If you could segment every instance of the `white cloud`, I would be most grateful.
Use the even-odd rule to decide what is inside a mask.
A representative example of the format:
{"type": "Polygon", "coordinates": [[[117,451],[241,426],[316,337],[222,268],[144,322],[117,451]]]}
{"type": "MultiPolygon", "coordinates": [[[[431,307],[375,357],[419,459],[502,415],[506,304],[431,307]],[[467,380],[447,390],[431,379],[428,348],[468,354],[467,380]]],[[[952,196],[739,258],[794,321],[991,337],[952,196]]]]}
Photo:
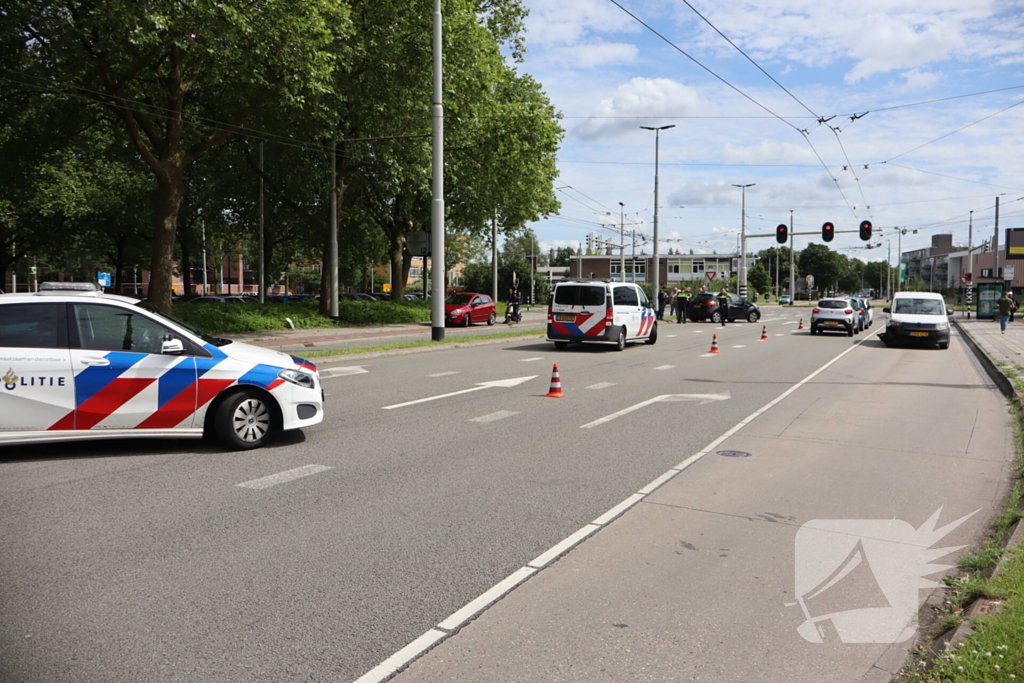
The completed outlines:
{"type": "Polygon", "coordinates": [[[911,90],[923,90],[932,86],[942,78],[941,73],[924,71],[916,68],[904,72],[902,75],[905,81],[907,88],[911,90]]]}
{"type": "Polygon", "coordinates": [[[591,140],[635,129],[642,122],[637,119],[620,119],[615,117],[662,117],[683,116],[699,111],[707,111],[709,106],[696,89],[671,79],[636,77],[618,87],[611,96],[601,100],[589,113],[595,117],[607,117],[590,119],[575,127],[572,132],[584,140],[591,140]]]}
{"type": "Polygon", "coordinates": [[[608,43],[601,41],[590,43],[585,43],[569,46],[552,48],[546,51],[543,58],[538,61],[541,65],[548,63],[559,66],[574,68],[590,68],[598,66],[617,64],[629,64],[635,62],[639,51],[636,45],[629,43],[608,43]]]}

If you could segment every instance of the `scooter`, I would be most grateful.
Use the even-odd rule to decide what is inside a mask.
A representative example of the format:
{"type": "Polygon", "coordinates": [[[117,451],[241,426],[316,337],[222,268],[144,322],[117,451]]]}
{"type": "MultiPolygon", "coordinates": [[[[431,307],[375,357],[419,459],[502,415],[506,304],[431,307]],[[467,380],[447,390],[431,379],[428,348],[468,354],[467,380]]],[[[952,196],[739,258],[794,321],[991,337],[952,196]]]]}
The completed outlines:
{"type": "Polygon", "coordinates": [[[522,317],[521,314],[521,309],[519,305],[511,306],[511,305],[506,309],[505,320],[505,324],[517,323],[521,322],[522,317]]]}

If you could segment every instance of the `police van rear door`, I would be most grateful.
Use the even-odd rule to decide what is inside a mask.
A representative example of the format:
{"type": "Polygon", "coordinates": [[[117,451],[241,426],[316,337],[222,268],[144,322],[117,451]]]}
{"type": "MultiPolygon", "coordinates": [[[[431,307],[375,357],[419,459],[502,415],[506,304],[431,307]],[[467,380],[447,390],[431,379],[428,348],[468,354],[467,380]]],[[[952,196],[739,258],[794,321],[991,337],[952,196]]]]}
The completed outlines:
{"type": "Polygon", "coordinates": [[[552,324],[555,331],[561,334],[570,334],[576,336],[593,336],[604,331],[604,322],[607,301],[605,284],[573,283],[563,283],[556,286],[552,307],[552,324]]]}

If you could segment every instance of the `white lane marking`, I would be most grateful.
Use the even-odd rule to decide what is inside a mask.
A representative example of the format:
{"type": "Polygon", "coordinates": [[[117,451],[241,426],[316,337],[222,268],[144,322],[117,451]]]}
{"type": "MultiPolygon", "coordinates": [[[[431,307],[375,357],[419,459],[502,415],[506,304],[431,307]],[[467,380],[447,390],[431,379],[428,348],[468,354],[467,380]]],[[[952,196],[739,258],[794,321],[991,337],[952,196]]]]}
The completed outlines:
{"type": "Polygon", "coordinates": [[[460,371],[449,371],[445,372],[441,372],[426,375],[429,377],[435,378],[440,377],[458,374],[460,374],[460,371]]]}
{"type": "Polygon", "coordinates": [[[697,334],[701,333],[705,330],[696,330],[692,333],[697,334]]]}
{"type": "Polygon", "coordinates": [[[779,337],[784,336],[786,336],[782,333],[776,333],[775,336],[779,337]]]}
{"type": "Polygon", "coordinates": [[[602,527],[592,524],[588,524],[583,527],[549,549],[533,560],[527,563],[527,567],[531,567],[536,569],[540,569],[570,549],[601,528],[602,527]]]}
{"type": "Polygon", "coordinates": [[[797,324],[798,321],[790,321],[782,323],[784,325],[793,325],[797,324]]]}
{"type": "Polygon", "coordinates": [[[438,624],[438,628],[450,631],[457,629],[474,616],[486,608],[535,573],[537,569],[529,567],[522,567],[478,597],[471,601],[438,624]]]}
{"type": "Polygon", "coordinates": [[[356,680],[354,683],[379,683],[386,680],[399,670],[428,650],[449,634],[436,629],[430,629],[380,664],[356,680]]]}
{"type": "Polygon", "coordinates": [[[362,374],[366,374],[369,372],[361,366],[343,366],[339,367],[335,367],[324,369],[319,372],[321,379],[362,374]]]}
{"type": "Polygon", "coordinates": [[[667,339],[668,338],[674,338],[678,336],[678,335],[673,334],[671,335],[665,335],[667,339]]]}
{"type": "Polygon", "coordinates": [[[655,370],[666,370],[675,368],[677,366],[671,365],[664,365],[653,368],[655,370]]]}
{"type": "Polygon", "coordinates": [[[704,353],[706,354],[701,354],[700,357],[714,357],[718,355],[719,354],[713,353],[704,353]]]}
{"type": "Polygon", "coordinates": [[[745,345],[735,345],[731,348],[745,348],[745,345]]]}
{"type": "Polygon", "coordinates": [[[615,386],[615,383],[605,382],[595,384],[584,388],[594,390],[599,390],[615,386]]]}
{"type": "Polygon", "coordinates": [[[520,362],[530,362],[542,360],[544,359],[541,357],[533,357],[529,358],[519,359],[520,362]]]}
{"type": "Polygon", "coordinates": [[[622,502],[609,510],[593,521],[592,524],[600,526],[606,525],[644,498],[642,494],[637,493],[632,495],[622,502]]]}
{"type": "Polygon", "coordinates": [[[324,471],[332,469],[332,467],[320,465],[308,465],[238,484],[235,486],[260,490],[308,476],[324,471]]]}
{"type": "Polygon", "coordinates": [[[497,412],[485,415],[470,419],[471,422],[486,423],[496,421],[519,414],[517,411],[502,410],[497,412]]]}
{"type": "MultiPolygon", "coordinates": [[[[440,640],[450,635],[436,629],[431,629],[353,683],[381,683],[403,667],[429,650],[440,640]]],[[[867,340],[864,339],[844,351],[800,382],[793,386],[781,395],[716,439],[699,452],[689,457],[671,470],[678,474],[703,457],[751,421],[774,406],[867,340]]],[[[549,553],[566,545],[573,546],[579,543],[567,543],[575,536],[593,526],[595,531],[603,527],[597,525],[597,521],[609,519],[621,508],[625,510],[635,505],[648,495],[638,493],[611,509],[592,523],[553,547],[549,553]]],[[[659,477],[644,488],[651,488],[655,483],[659,486],[665,482],[659,477]]],[[[533,562],[544,558],[546,553],[533,562]]],[[[583,539],[594,532],[588,532],[583,539]]]]}
{"type": "Polygon", "coordinates": [[[708,403],[729,400],[732,396],[727,391],[725,394],[686,394],[660,395],[621,410],[581,426],[581,429],[585,429],[595,427],[605,423],[649,405],[660,402],[677,402],[692,401],[702,405],[708,403]]]}
{"type": "Polygon", "coordinates": [[[415,400],[383,407],[381,408],[388,410],[399,408],[472,392],[494,387],[510,388],[533,379],[538,376],[530,376],[526,377],[514,378],[503,380],[498,380],[480,383],[473,387],[462,390],[415,400]]]}

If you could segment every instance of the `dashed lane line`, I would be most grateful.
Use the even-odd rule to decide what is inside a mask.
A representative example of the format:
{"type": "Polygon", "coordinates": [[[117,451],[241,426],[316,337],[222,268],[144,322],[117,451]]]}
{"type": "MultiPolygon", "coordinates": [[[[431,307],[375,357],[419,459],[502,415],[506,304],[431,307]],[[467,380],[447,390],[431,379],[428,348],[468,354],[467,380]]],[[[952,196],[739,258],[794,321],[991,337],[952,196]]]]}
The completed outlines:
{"type": "Polygon", "coordinates": [[[430,374],[426,376],[434,378],[452,375],[460,374],[460,371],[445,371],[447,372],[442,372],[430,374]]]}
{"type": "Polygon", "coordinates": [[[500,420],[520,414],[516,411],[501,410],[493,413],[470,419],[471,422],[484,423],[494,422],[500,420]]]}
{"type": "Polygon", "coordinates": [[[615,383],[606,382],[601,382],[584,388],[594,390],[599,390],[615,386],[615,383]]]}
{"type": "Polygon", "coordinates": [[[677,366],[671,365],[664,365],[653,368],[655,370],[667,370],[675,368],[677,366]]]}
{"type": "Polygon", "coordinates": [[[307,465],[301,467],[241,483],[235,486],[239,487],[262,490],[273,486],[309,476],[321,472],[332,469],[332,467],[320,465],[307,465]]]}

